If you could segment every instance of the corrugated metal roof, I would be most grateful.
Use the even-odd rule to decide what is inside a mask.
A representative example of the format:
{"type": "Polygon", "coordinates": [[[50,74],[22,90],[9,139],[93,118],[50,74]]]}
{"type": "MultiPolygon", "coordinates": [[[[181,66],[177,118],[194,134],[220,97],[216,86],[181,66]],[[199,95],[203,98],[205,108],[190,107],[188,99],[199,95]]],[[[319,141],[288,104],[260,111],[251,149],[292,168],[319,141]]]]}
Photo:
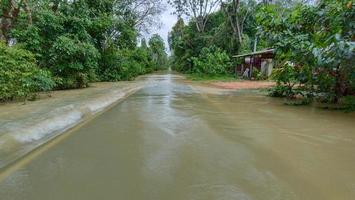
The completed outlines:
{"type": "Polygon", "coordinates": [[[268,49],[264,50],[253,52],[246,54],[232,56],[235,58],[237,58],[249,56],[262,54],[269,53],[274,53],[275,51],[275,49],[268,49]]]}

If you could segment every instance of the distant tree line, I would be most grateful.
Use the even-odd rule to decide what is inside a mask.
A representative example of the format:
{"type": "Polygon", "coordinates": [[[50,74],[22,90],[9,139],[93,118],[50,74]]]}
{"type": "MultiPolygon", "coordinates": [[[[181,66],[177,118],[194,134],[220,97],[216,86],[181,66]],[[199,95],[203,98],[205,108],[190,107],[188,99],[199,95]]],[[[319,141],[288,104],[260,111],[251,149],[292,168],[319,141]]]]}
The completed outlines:
{"type": "Polygon", "coordinates": [[[21,98],[26,98],[39,91],[48,91],[54,89],[86,88],[91,81],[108,81],[131,80],[136,76],[168,67],[163,39],[158,35],[153,35],[149,41],[149,45],[137,45],[141,32],[146,31],[157,22],[158,16],[163,9],[161,0],[38,0],[1,0],[0,5],[0,101],[6,101],[21,98]]]}

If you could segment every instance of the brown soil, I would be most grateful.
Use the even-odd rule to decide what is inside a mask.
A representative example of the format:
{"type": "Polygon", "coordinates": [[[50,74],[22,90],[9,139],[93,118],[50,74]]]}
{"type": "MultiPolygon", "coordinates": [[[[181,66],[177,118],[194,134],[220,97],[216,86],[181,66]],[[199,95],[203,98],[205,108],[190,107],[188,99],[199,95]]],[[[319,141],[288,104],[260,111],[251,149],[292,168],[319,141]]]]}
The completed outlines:
{"type": "Polygon", "coordinates": [[[224,82],[215,82],[209,83],[210,86],[225,89],[258,89],[269,88],[273,86],[275,86],[275,82],[265,81],[249,81],[245,80],[243,81],[224,82]]]}

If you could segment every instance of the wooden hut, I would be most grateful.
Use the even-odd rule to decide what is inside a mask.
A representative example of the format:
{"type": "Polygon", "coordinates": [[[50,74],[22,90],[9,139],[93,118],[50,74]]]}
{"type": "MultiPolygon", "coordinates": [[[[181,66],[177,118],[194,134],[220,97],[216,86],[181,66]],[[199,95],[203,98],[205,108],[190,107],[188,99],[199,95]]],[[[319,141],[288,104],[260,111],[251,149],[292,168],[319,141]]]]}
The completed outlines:
{"type": "Polygon", "coordinates": [[[241,75],[248,76],[250,79],[254,70],[257,69],[266,76],[270,76],[272,72],[273,66],[273,61],[275,49],[266,49],[261,51],[257,51],[250,53],[240,55],[232,56],[235,58],[243,59],[241,64],[236,66],[235,71],[236,75],[241,75]]]}

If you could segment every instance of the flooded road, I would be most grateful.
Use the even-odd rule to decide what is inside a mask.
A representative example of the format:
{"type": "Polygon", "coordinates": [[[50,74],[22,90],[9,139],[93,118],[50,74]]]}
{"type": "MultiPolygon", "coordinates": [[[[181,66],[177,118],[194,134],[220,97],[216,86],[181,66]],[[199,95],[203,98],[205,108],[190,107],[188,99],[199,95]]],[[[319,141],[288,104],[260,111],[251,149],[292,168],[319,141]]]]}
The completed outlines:
{"type": "Polygon", "coordinates": [[[203,91],[184,83],[176,76],[168,74],[151,76],[158,84],[143,89],[101,115],[39,150],[14,166],[0,173],[0,200],[7,200],[58,200],[95,200],[99,199],[146,200],[270,200],[329,200],[350,200],[355,198],[355,115],[325,111],[308,107],[300,107],[284,106],[280,100],[263,96],[253,92],[227,92],[203,91]]]}

